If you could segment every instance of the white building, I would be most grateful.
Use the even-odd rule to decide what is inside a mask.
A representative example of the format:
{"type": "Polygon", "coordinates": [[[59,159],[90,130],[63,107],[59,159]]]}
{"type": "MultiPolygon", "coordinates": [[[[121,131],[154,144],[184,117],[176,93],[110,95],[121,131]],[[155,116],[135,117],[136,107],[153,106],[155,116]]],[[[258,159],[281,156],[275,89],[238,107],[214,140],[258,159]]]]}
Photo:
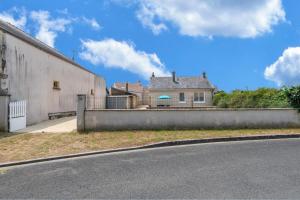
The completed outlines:
{"type": "MultiPolygon", "coordinates": [[[[94,95],[97,100],[101,100],[102,108],[105,108],[106,86],[104,79],[81,66],[52,48],[25,33],[19,29],[7,23],[0,20],[0,96],[10,95],[10,101],[27,100],[27,124],[34,124],[48,119],[48,113],[54,113],[72,111],[76,111],[76,95],[81,94],[94,95]]],[[[0,109],[0,118],[5,118],[4,114],[0,109]]]]}

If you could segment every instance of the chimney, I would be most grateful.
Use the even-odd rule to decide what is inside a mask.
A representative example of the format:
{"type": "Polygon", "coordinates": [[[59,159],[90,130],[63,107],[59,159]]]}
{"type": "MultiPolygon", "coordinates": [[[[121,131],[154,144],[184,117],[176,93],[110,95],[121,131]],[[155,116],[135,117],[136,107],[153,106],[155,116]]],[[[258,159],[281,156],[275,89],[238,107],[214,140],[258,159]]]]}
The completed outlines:
{"type": "Polygon", "coordinates": [[[127,93],[129,89],[128,88],[128,82],[126,82],[126,91],[127,93]]]}
{"type": "Polygon", "coordinates": [[[204,73],[202,75],[205,80],[207,77],[206,72],[202,72],[204,73]]]}
{"type": "Polygon", "coordinates": [[[176,72],[174,70],[172,73],[172,78],[174,83],[178,83],[176,81],[176,72]]]}
{"type": "Polygon", "coordinates": [[[155,76],[154,71],[152,74],[152,78],[156,77],[155,76]]]}

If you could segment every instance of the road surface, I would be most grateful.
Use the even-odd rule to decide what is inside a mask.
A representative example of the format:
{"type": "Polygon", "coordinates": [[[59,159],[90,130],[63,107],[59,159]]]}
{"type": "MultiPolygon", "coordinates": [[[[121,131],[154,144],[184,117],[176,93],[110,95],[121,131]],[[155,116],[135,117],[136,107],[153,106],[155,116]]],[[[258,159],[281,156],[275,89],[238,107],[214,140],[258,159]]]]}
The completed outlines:
{"type": "Polygon", "coordinates": [[[274,140],[224,143],[207,144],[173,147],[117,153],[51,162],[10,168],[6,171],[2,170],[0,177],[0,198],[16,198],[20,199],[29,198],[70,198],[74,199],[93,198],[117,199],[122,198],[147,199],[206,198],[253,198],[257,199],[276,198],[300,198],[300,139],[286,139],[284,140],[274,140]]]}

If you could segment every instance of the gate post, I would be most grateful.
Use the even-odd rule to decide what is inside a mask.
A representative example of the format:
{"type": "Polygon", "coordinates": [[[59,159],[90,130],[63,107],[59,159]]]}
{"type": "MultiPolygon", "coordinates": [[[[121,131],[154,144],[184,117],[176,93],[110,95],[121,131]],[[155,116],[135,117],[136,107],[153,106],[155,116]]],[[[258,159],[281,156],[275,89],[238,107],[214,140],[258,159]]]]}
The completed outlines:
{"type": "Polygon", "coordinates": [[[81,94],[77,96],[77,130],[78,132],[82,132],[85,131],[85,118],[86,102],[86,95],[83,95],[81,94]]]}
{"type": "Polygon", "coordinates": [[[1,95],[0,93],[0,132],[8,132],[9,130],[9,119],[8,121],[9,115],[9,109],[10,95],[1,95]]]}

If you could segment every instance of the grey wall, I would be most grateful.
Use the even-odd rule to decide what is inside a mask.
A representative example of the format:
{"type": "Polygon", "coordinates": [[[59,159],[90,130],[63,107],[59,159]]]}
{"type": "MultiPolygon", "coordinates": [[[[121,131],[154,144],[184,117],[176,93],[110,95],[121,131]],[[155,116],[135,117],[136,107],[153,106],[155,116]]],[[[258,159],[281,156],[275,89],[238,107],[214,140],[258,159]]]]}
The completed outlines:
{"type": "Polygon", "coordinates": [[[217,128],[277,128],[300,127],[300,115],[296,110],[290,109],[244,109],[236,110],[214,109],[207,109],[203,110],[96,110],[85,110],[85,130],[126,130],[135,129],[139,130],[146,129],[194,129],[217,128]]]}
{"type": "Polygon", "coordinates": [[[9,128],[8,124],[8,120],[9,110],[8,109],[10,98],[9,96],[0,95],[0,132],[8,132],[9,128]]]}
{"type": "Polygon", "coordinates": [[[106,85],[104,79],[95,75],[90,72],[54,56],[30,44],[7,33],[5,35],[5,42],[7,47],[6,52],[6,56],[8,80],[7,81],[9,93],[12,101],[27,100],[27,124],[33,124],[48,119],[48,113],[51,113],[69,111],[75,111],[77,94],[90,94],[92,89],[95,91],[95,96],[103,102],[103,108],[105,108],[106,85]],[[53,81],[60,81],[60,90],[53,89],[53,81]]]}
{"type": "Polygon", "coordinates": [[[78,95],[77,98],[77,128],[78,131],[81,132],[85,130],[85,116],[86,102],[87,98],[86,95],[78,95]]]}

